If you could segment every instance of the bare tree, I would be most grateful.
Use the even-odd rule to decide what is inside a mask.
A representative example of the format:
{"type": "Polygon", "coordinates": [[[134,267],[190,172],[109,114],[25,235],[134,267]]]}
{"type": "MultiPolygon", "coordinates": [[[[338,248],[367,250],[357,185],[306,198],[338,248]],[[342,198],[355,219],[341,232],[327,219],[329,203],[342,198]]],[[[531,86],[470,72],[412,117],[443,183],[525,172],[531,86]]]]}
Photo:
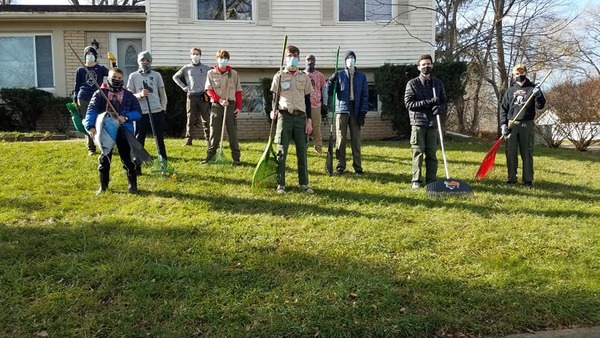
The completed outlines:
{"type": "Polygon", "coordinates": [[[12,0],[0,0],[0,5],[10,5],[12,2],[12,0]]]}

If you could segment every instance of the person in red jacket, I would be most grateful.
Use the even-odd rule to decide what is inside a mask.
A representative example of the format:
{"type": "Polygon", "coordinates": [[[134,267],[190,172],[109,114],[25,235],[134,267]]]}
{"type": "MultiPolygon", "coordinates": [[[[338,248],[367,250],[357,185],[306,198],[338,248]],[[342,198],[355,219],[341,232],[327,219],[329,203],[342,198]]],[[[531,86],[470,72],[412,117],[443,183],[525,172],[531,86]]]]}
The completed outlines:
{"type": "Polygon", "coordinates": [[[206,158],[201,163],[208,163],[216,153],[220,145],[223,119],[225,119],[225,123],[228,134],[233,163],[233,165],[240,165],[240,150],[237,135],[237,120],[242,108],[242,89],[238,74],[229,64],[230,56],[229,52],[225,50],[219,50],[216,54],[217,65],[208,72],[205,87],[205,91],[209,96],[212,103],[210,119],[210,128],[209,145],[206,158]]]}

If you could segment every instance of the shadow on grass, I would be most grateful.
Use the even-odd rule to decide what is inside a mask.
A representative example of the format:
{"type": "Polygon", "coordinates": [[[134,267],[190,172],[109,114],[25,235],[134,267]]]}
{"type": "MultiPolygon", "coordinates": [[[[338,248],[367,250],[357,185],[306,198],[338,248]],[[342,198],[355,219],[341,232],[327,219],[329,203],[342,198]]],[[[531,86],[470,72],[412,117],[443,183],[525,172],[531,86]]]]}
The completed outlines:
{"type": "MultiPolygon", "coordinates": [[[[228,232],[213,231],[224,226],[155,228],[150,224],[119,220],[97,224],[56,226],[52,228],[24,227],[0,227],[3,249],[0,253],[3,269],[0,286],[0,300],[3,306],[0,322],[4,332],[12,336],[33,336],[45,330],[51,336],[133,336],[286,337],[290,336],[427,337],[444,334],[479,336],[495,336],[545,328],[549,325],[597,325],[600,321],[600,301],[594,291],[554,284],[551,276],[542,269],[526,276],[511,275],[511,266],[489,266],[488,275],[504,275],[500,284],[489,283],[487,278],[458,279],[449,277],[437,277],[406,262],[392,258],[375,265],[368,259],[349,254],[340,254],[336,247],[318,251],[308,248],[295,248],[281,238],[247,229],[228,232]]],[[[533,268],[526,262],[522,262],[527,269],[533,268]]]]}

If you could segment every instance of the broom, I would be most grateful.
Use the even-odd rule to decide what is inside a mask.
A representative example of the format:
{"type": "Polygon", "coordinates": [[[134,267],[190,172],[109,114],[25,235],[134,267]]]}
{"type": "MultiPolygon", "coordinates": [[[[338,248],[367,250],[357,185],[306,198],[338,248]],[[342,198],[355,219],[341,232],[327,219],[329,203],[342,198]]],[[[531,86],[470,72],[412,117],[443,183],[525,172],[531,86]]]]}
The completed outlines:
{"type": "MultiPolygon", "coordinates": [[[[258,162],[253,175],[252,182],[252,187],[255,188],[264,186],[268,178],[276,174],[277,164],[276,154],[273,148],[273,128],[275,119],[272,119],[270,129],[268,143],[261,157],[258,162]]],[[[280,75],[275,97],[273,111],[277,111],[280,97],[281,77],[280,75]]],[[[282,54],[280,68],[280,72],[282,72],[284,63],[286,44],[287,46],[287,34],[284,38],[282,54]]]]}
{"type": "MultiPolygon", "coordinates": [[[[335,80],[333,89],[331,101],[332,113],[330,127],[330,133],[328,143],[328,149],[326,159],[326,171],[329,176],[333,176],[333,159],[334,137],[333,128],[334,122],[335,110],[337,87],[337,80],[335,80]]],[[[335,70],[334,73],[337,77],[338,68],[339,56],[340,47],[338,46],[336,54],[335,70]]]]}
{"type": "MultiPolygon", "coordinates": [[[[475,176],[475,180],[479,182],[484,179],[489,172],[494,168],[495,162],[496,154],[502,142],[506,137],[505,135],[501,135],[500,137],[486,154],[475,176]]],[[[514,118],[508,122],[508,128],[510,129],[516,120],[524,110],[524,109],[535,95],[531,95],[526,101],[524,105],[520,109],[514,118]]],[[[551,69],[537,86],[535,87],[539,88],[546,80],[552,71],[551,69]]]]}

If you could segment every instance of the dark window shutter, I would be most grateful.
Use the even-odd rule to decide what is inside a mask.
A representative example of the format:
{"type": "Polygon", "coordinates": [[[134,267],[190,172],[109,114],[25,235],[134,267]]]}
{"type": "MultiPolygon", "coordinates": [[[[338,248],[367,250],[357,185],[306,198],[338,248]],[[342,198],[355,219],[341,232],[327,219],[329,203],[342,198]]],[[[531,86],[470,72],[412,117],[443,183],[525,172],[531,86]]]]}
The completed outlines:
{"type": "Polygon", "coordinates": [[[396,17],[396,21],[408,24],[409,22],[409,12],[411,9],[409,5],[410,0],[397,0],[398,2],[396,17]]]}
{"type": "Polygon", "coordinates": [[[330,25],[334,25],[336,21],[335,14],[335,1],[339,1],[337,0],[321,0],[321,23],[323,26],[330,25]]]}
{"type": "Polygon", "coordinates": [[[193,13],[193,9],[194,7],[192,2],[196,0],[178,0],[178,22],[181,23],[192,23],[194,22],[193,13]]]}

